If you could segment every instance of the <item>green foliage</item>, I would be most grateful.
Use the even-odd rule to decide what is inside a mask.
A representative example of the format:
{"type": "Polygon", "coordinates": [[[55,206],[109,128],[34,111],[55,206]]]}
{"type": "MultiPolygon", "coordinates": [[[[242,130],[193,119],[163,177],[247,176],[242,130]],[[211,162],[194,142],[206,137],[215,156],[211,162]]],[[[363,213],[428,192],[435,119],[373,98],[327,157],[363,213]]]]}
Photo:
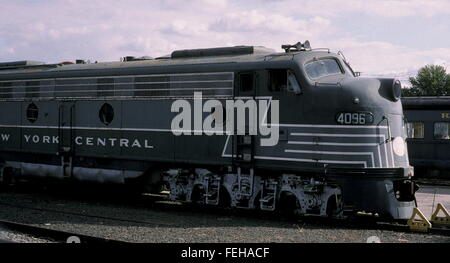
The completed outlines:
{"type": "Polygon", "coordinates": [[[409,79],[412,85],[412,88],[402,90],[402,95],[406,97],[409,96],[450,96],[450,74],[446,74],[446,70],[443,66],[437,65],[427,65],[424,67],[420,68],[416,77],[410,77],[409,79]]]}

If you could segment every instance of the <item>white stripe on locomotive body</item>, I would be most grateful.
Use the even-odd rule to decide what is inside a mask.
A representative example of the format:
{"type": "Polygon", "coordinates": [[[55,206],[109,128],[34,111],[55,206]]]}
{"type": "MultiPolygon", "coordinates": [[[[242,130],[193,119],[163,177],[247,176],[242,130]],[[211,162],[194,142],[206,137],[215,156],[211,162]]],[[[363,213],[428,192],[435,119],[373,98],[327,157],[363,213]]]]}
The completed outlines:
{"type": "MultiPolygon", "coordinates": [[[[378,144],[377,149],[378,153],[379,167],[383,167],[382,161],[381,154],[380,146],[378,144]]],[[[386,167],[388,166],[386,163],[386,167]]]]}
{"type": "Polygon", "coordinates": [[[346,164],[360,164],[364,166],[364,168],[367,168],[367,163],[364,161],[345,161],[327,160],[323,160],[303,159],[295,158],[283,157],[263,156],[256,156],[253,158],[258,159],[269,160],[286,161],[303,162],[322,163],[326,164],[327,163],[346,164]]]}
{"type": "Polygon", "coordinates": [[[340,143],[322,142],[310,142],[292,141],[288,141],[288,144],[292,144],[309,145],[316,145],[335,146],[377,146],[380,144],[374,143],[340,143]]]}
{"type": "MultiPolygon", "coordinates": [[[[382,134],[363,134],[359,133],[355,134],[345,133],[319,133],[311,132],[307,133],[291,132],[290,135],[299,137],[306,136],[315,136],[325,138],[341,137],[344,138],[381,138],[380,143],[336,142],[316,142],[291,140],[285,141],[286,146],[305,145],[336,146],[341,147],[346,150],[341,152],[327,151],[318,151],[295,149],[283,149],[287,155],[281,156],[261,156],[255,155],[255,159],[273,160],[286,161],[294,161],[303,162],[300,160],[305,160],[304,162],[334,163],[353,164],[363,164],[367,168],[367,162],[358,160],[317,160],[301,158],[295,158],[295,154],[303,153],[337,155],[341,155],[348,156],[361,154],[370,155],[372,159],[372,163],[370,167],[394,167],[395,165],[392,150],[392,144],[385,141],[386,135],[382,134]],[[374,158],[374,152],[360,152],[352,150],[356,147],[376,147],[376,156],[379,158],[374,158]],[[385,163],[383,164],[380,147],[382,143],[384,146],[385,163]],[[389,145],[389,151],[385,144],[389,145]],[[391,163],[388,162],[391,158],[391,163]],[[387,156],[391,154],[390,158],[387,156]]],[[[9,128],[44,129],[63,129],[86,130],[121,131],[159,132],[174,132],[170,129],[148,128],[124,128],[102,127],[94,127],[66,126],[62,127],[54,126],[15,125],[0,125],[0,127],[9,128]]],[[[342,128],[346,129],[353,128],[356,132],[361,129],[367,129],[369,126],[343,126],[337,125],[289,124],[279,124],[280,127],[312,128],[321,129],[330,129],[334,130],[342,128]]],[[[221,135],[228,135],[222,152],[222,157],[237,157],[227,153],[231,135],[225,131],[221,135]]],[[[372,129],[375,132],[380,132],[376,129],[383,129],[387,126],[373,126],[372,129]]]]}
{"type": "MultiPolygon", "coordinates": [[[[382,140],[380,144],[384,144],[384,151],[386,167],[394,167],[395,165],[394,159],[393,156],[392,147],[391,143],[385,143],[384,143],[386,139],[386,135],[384,134],[352,134],[320,133],[294,133],[296,132],[290,134],[293,136],[312,136],[333,137],[347,137],[351,138],[364,137],[370,137],[374,138],[378,137],[383,139],[382,140]],[[389,165],[388,152],[391,156],[392,161],[389,165]],[[387,150],[386,145],[387,144],[388,144],[390,148],[390,151],[387,150]]],[[[380,164],[380,168],[384,166],[381,164],[381,153],[379,153],[380,164]]],[[[368,127],[366,126],[349,126],[354,128],[359,127],[357,128],[368,127]]],[[[333,126],[333,128],[341,128],[338,126],[333,126]]],[[[371,127],[375,127],[378,129],[376,125],[371,127]]],[[[386,126],[380,126],[386,128],[388,127],[386,126]]],[[[380,149],[377,150],[380,151],[380,149]]]]}
{"type": "MultiPolygon", "coordinates": [[[[309,129],[314,128],[315,132],[299,132],[297,131],[289,133],[290,136],[299,136],[297,137],[308,136],[319,137],[319,140],[326,140],[326,138],[347,138],[351,139],[362,138],[379,139],[379,142],[333,142],[327,141],[315,142],[289,139],[285,144],[284,151],[287,155],[279,156],[265,156],[263,159],[267,160],[279,160],[305,162],[334,163],[352,164],[352,162],[359,164],[364,164],[367,168],[367,161],[352,160],[356,158],[341,160],[317,160],[295,157],[295,154],[325,154],[333,156],[342,156],[363,155],[370,156],[371,164],[369,167],[377,168],[390,167],[395,167],[395,163],[393,158],[392,147],[391,143],[386,142],[387,130],[388,126],[362,126],[340,125],[326,125],[304,124],[279,124],[280,127],[303,128],[309,129]],[[312,150],[285,148],[289,146],[312,146],[316,145],[325,147],[328,146],[342,147],[340,151],[312,150]],[[335,132],[340,129],[347,129],[345,130],[353,129],[354,134],[350,133],[316,132],[321,129],[330,129],[335,132]],[[372,151],[356,151],[362,147],[369,147],[373,149],[372,151]],[[362,129],[370,133],[356,133],[362,129]],[[383,145],[384,151],[381,150],[381,145],[383,145]],[[382,129],[382,134],[379,133],[382,129]],[[387,148],[386,144],[390,145],[387,148]],[[384,156],[382,159],[382,152],[384,156]]],[[[232,157],[231,154],[227,154],[229,139],[228,137],[224,147],[222,157],[232,157]]],[[[254,159],[262,159],[256,155],[254,159]]]]}
{"type": "Polygon", "coordinates": [[[287,153],[305,153],[314,154],[333,155],[368,155],[371,157],[372,165],[371,167],[375,167],[376,166],[373,154],[372,152],[352,152],[332,151],[317,151],[303,150],[299,150],[285,149],[287,150],[283,150],[287,153]]]}
{"type": "MultiPolygon", "coordinates": [[[[367,129],[385,129],[389,128],[386,126],[366,125],[366,126],[346,125],[321,125],[303,124],[278,124],[278,126],[283,127],[292,127],[297,128],[295,127],[302,128],[342,128],[346,129],[350,128],[367,129]]],[[[277,124],[270,124],[273,125],[277,126],[277,124]]]]}
{"type": "Polygon", "coordinates": [[[331,137],[378,137],[383,136],[385,135],[373,134],[342,134],[324,133],[292,133],[289,135],[294,136],[312,136],[331,137]]]}
{"type": "Polygon", "coordinates": [[[69,129],[78,130],[91,130],[114,131],[130,131],[153,132],[188,132],[192,133],[199,132],[205,132],[218,133],[218,135],[228,135],[232,132],[222,131],[224,132],[219,131],[201,130],[180,130],[164,129],[160,129],[154,128],[156,129],[146,128],[125,128],[103,127],[91,127],[71,126],[73,127],[67,126],[60,126],[62,127],[54,126],[42,126],[22,125],[0,125],[0,127],[9,128],[19,128],[34,129],[32,128],[39,129],[60,129],[71,130],[69,129]]]}
{"type": "MultiPolygon", "coordinates": [[[[392,161],[392,164],[394,164],[394,158],[393,149],[392,140],[390,139],[393,139],[389,137],[388,140],[389,138],[390,144],[389,142],[390,148],[391,157],[392,161]]],[[[391,135],[392,135],[391,130],[390,126],[389,128],[388,126],[388,134],[391,135]]]]}
{"type": "MultiPolygon", "coordinates": [[[[375,160],[378,161],[378,165],[379,167],[383,167],[380,148],[378,143],[343,143],[323,142],[314,142],[294,141],[288,141],[287,144],[298,145],[310,145],[329,146],[333,146],[354,147],[362,147],[360,146],[367,147],[377,147],[378,159],[375,160]]],[[[374,166],[376,166],[375,163],[374,166]]]]}

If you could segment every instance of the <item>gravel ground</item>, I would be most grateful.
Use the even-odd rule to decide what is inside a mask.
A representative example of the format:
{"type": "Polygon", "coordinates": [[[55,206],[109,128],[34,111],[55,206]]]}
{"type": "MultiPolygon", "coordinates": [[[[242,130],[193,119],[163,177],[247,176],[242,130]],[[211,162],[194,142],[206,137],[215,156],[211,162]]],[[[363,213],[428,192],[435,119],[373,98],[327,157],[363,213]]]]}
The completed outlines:
{"type": "MultiPolygon", "coordinates": [[[[425,185],[421,185],[419,190],[416,194],[417,203],[419,208],[426,217],[430,219],[436,208],[438,203],[440,203],[449,210],[450,208],[450,186],[439,186],[425,185]]],[[[438,215],[442,217],[442,213],[438,215]]]]}
{"type": "MultiPolygon", "coordinates": [[[[306,220],[287,220],[271,215],[250,213],[246,211],[240,212],[215,210],[211,212],[204,209],[183,205],[142,203],[137,205],[130,201],[125,201],[118,195],[101,193],[87,197],[83,190],[83,196],[70,194],[26,190],[28,191],[12,191],[0,192],[0,219],[41,226],[49,228],[82,234],[131,242],[187,242],[191,243],[240,242],[296,242],[300,243],[313,242],[366,242],[368,237],[375,236],[382,242],[406,243],[411,242],[441,242],[450,243],[450,235],[443,235],[401,232],[390,230],[380,230],[373,227],[360,227],[315,223],[313,217],[306,220]]],[[[15,239],[19,242],[35,242],[31,239],[15,239]]]]}
{"type": "Polygon", "coordinates": [[[21,233],[8,229],[0,227],[0,243],[7,243],[11,242],[20,243],[48,243],[52,242],[52,241],[45,239],[33,237],[32,236],[21,233]]]}

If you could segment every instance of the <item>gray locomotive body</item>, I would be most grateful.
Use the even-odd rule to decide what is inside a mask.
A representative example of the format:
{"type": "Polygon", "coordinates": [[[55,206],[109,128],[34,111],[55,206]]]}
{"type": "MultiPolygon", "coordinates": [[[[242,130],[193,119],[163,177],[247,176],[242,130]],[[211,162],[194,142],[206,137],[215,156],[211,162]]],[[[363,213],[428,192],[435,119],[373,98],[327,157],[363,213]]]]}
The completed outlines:
{"type": "Polygon", "coordinates": [[[234,207],[274,210],[279,206],[292,207],[300,214],[341,215],[345,211],[366,211],[397,219],[409,217],[414,206],[414,186],[411,181],[412,169],[408,162],[398,81],[388,79],[358,79],[346,62],[339,56],[328,51],[286,47],[286,53],[276,53],[255,46],[211,49],[179,51],[162,58],[105,63],[53,65],[24,62],[3,63],[0,73],[0,158],[2,165],[1,180],[8,181],[19,178],[43,177],[109,183],[123,183],[137,178],[147,185],[147,191],[159,191],[162,184],[168,187],[170,199],[216,205],[225,203],[234,207]],[[243,133],[232,121],[245,120],[243,133]],[[180,130],[174,129],[174,121],[182,115],[186,118],[179,122],[180,130]],[[243,111],[227,108],[228,104],[240,105],[243,111]],[[264,128],[271,128],[274,134],[260,133],[264,128]],[[211,134],[207,127],[230,127],[217,129],[211,134]],[[275,143],[262,143],[272,135],[275,143]],[[257,122],[251,123],[251,113],[257,115],[257,122]],[[258,132],[251,135],[252,126],[258,132]]]}

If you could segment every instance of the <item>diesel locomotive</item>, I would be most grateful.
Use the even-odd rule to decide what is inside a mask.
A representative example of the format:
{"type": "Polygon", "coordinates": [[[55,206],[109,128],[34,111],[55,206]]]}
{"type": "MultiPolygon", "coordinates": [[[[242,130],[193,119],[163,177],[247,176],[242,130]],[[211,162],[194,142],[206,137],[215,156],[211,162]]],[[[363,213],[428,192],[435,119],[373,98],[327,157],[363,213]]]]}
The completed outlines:
{"type": "Polygon", "coordinates": [[[308,42],[283,46],[283,53],[257,46],[242,46],[174,51],[169,55],[153,59],[148,57],[125,57],[120,62],[90,63],[81,60],[74,63],[46,64],[32,61],[0,62],[0,180],[5,183],[34,178],[121,184],[136,183],[152,193],[166,192],[170,200],[262,210],[290,209],[298,214],[340,217],[360,211],[370,212],[386,218],[405,219],[411,216],[417,188],[412,181],[413,169],[409,164],[405,139],[404,118],[400,99],[401,85],[397,79],[358,78],[343,56],[326,49],[312,49],[308,42]]]}

